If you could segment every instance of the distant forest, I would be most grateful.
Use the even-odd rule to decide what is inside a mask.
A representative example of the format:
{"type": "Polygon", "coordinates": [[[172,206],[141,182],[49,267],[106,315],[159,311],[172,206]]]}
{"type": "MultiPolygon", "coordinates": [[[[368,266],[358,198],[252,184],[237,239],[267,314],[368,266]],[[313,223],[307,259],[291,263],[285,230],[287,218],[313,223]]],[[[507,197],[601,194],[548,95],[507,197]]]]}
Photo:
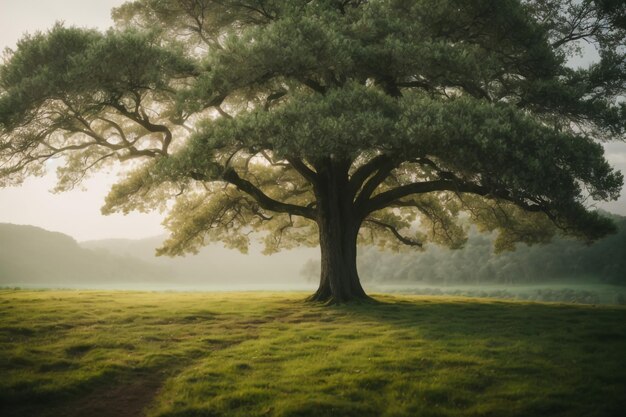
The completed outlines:
{"type": "MultiPolygon", "coordinates": [[[[468,241],[462,249],[452,250],[432,245],[422,252],[410,251],[398,253],[384,252],[375,247],[361,247],[358,256],[359,272],[363,281],[371,283],[420,283],[438,285],[495,284],[532,284],[551,281],[573,281],[596,282],[626,285],[626,217],[603,213],[615,220],[619,232],[609,236],[591,245],[587,245],[575,240],[559,238],[548,244],[528,246],[520,243],[516,250],[495,254],[493,248],[493,236],[472,231],[468,241]]],[[[319,279],[319,267],[315,259],[306,262],[301,272],[306,278],[312,281],[319,279]]]]}

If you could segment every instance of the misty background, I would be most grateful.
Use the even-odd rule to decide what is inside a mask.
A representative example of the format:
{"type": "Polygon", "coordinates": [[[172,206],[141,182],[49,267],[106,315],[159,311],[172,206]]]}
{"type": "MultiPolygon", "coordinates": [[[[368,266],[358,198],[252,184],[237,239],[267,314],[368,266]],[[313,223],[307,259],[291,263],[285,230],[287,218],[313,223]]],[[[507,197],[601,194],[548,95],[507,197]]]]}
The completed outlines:
{"type": "MultiPolygon", "coordinates": [[[[109,239],[78,242],[68,235],[31,226],[0,223],[0,287],[165,290],[206,290],[215,291],[252,290],[314,290],[319,279],[319,253],[317,248],[301,248],[285,251],[272,256],[262,256],[258,248],[245,258],[237,252],[215,244],[203,248],[199,254],[185,257],[155,257],[154,252],[166,236],[159,236],[143,239],[109,239]]],[[[596,304],[626,304],[626,217],[604,213],[614,219],[619,231],[589,246],[568,238],[557,238],[552,243],[530,246],[520,243],[516,251],[497,254],[493,251],[493,235],[470,230],[470,237],[463,249],[453,250],[430,244],[423,252],[412,250],[396,253],[369,246],[359,248],[358,264],[362,282],[367,290],[421,294],[443,294],[596,304]]]]}

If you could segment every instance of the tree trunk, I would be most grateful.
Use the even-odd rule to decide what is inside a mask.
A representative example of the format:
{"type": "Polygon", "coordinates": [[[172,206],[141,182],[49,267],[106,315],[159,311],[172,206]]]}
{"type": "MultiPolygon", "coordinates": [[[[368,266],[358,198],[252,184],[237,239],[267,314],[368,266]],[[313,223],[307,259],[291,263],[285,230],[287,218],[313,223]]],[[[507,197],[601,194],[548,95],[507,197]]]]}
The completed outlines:
{"type": "Polygon", "coordinates": [[[347,168],[343,169],[334,165],[325,172],[318,168],[323,173],[325,181],[321,182],[317,190],[318,218],[319,239],[321,254],[321,272],[319,289],[308,299],[328,303],[341,303],[369,298],[361,286],[357,270],[356,257],[356,241],[361,222],[354,213],[352,200],[348,192],[348,183],[347,168]]]}

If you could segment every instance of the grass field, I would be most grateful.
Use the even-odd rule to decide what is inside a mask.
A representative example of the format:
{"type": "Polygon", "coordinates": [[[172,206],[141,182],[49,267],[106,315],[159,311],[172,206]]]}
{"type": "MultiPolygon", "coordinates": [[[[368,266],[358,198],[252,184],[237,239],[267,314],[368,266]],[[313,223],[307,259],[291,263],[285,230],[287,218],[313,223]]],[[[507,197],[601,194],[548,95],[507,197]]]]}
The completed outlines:
{"type": "Polygon", "coordinates": [[[0,290],[0,416],[154,416],[183,417],[260,416],[303,417],[332,416],[623,416],[626,409],[626,307],[550,304],[429,296],[375,296],[379,303],[328,307],[303,303],[302,293],[173,293],[69,291],[22,291],[0,290]]]}
{"type": "Polygon", "coordinates": [[[371,286],[379,292],[421,295],[441,295],[509,299],[544,302],[559,302],[581,304],[603,304],[626,305],[626,286],[590,282],[584,283],[558,282],[552,282],[510,285],[502,284],[468,285],[454,285],[440,286],[424,284],[402,285],[403,284],[371,286]]]}

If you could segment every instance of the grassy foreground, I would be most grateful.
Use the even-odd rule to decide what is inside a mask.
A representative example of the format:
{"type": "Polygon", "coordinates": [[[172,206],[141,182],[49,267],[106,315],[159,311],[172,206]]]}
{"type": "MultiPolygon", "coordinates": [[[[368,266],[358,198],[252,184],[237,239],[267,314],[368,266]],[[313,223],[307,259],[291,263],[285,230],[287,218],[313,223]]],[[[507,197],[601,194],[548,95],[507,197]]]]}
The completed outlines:
{"type": "Polygon", "coordinates": [[[304,294],[234,293],[152,293],[69,291],[0,291],[0,416],[160,416],[164,417],[277,416],[285,417],[348,416],[622,416],[626,406],[626,308],[581,306],[441,297],[377,296],[378,304],[324,307],[303,303],[304,294]]]}

